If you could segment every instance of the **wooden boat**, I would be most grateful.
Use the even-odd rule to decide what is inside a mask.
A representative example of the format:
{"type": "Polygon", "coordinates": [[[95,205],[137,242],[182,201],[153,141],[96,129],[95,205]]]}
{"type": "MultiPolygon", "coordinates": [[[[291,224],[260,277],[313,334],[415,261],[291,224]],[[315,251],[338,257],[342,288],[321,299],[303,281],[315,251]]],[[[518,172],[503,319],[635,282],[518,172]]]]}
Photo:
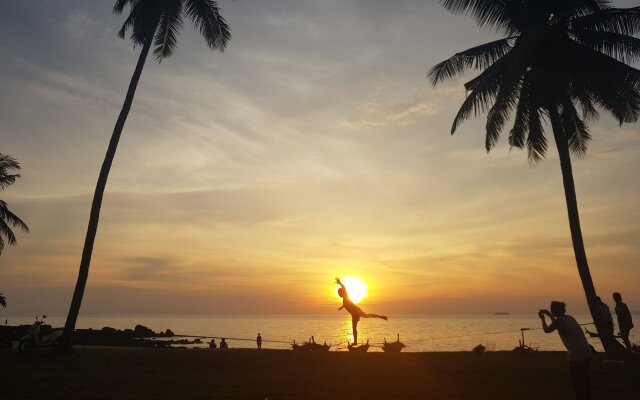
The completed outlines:
{"type": "Polygon", "coordinates": [[[383,351],[388,352],[400,352],[405,348],[407,347],[404,343],[400,342],[399,337],[399,332],[397,335],[397,341],[395,342],[387,342],[385,337],[382,347],[383,351]]]}
{"type": "Polygon", "coordinates": [[[294,341],[291,348],[295,351],[329,351],[331,345],[327,345],[326,340],[322,345],[315,342],[315,338],[312,336],[308,341],[301,345],[299,345],[294,341]]]}
{"type": "Polygon", "coordinates": [[[538,350],[538,347],[535,347],[535,348],[525,344],[525,339],[524,332],[530,330],[530,328],[522,328],[520,329],[521,333],[521,339],[519,339],[519,345],[511,351],[516,352],[524,354],[528,354],[534,352],[538,350]]]}
{"type": "Polygon", "coordinates": [[[369,342],[369,340],[367,340],[366,344],[362,345],[352,345],[352,344],[348,342],[348,346],[347,347],[349,352],[367,352],[370,347],[369,342]]]}
{"type": "MultiPolygon", "coordinates": [[[[598,338],[600,337],[598,333],[596,332],[592,332],[588,330],[585,327],[585,334],[592,338],[598,338]]],[[[621,339],[623,338],[619,335],[614,335],[613,334],[614,338],[621,339]]]]}

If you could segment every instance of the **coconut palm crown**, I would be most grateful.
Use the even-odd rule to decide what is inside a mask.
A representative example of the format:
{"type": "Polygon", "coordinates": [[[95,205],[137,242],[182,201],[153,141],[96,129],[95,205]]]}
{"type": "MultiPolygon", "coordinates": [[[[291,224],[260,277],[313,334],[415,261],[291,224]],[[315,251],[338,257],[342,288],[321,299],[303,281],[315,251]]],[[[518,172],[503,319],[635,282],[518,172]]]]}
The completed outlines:
{"type": "Polygon", "coordinates": [[[230,29],[222,15],[216,1],[210,0],[117,0],[114,7],[114,13],[121,14],[127,6],[130,6],[130,12],[118,34],[119,38],[125,38],[129,30],[130,37],[134,44],[142,46],[149,40],[153,41],[153,54],[156,60],[160,61],[172,55],[177,45],[177,38],[183,25],[183,21],[186,17],[191,20],[195,27],[201,34],[211,50],[224,51],[227,43],[231,38],[230,29]]]}
{"type": "Polygon", "coordinates": [[[591,137],[587,124],[599,117],[599,109],[608,112],[622,124],[636,122],[640,116],[640,71],[629,65],[640,60],[640,39],[633,36],[640,33],[640,8],[612,8],[608,1],[592,0],[441,0],[442,5],[452,13],[472,16],[480,26],[491,28],[502,34],[503,38],[458,53],[433,67],[427,75],[434,85],[456,77],[469,70],[479,70],[479,75],[464,84],[467,96],[454,119],[451,134],[455,132],[461,123],[472,116],[487,113],[485,147],[488,152],[495,146],[509,119],[514,116],[507,140],[512,147],[528,150],[529,161],[539,163],[546,155],[549,145],[545,132],[545,120],[549,121],[560,160],[573,245],[579,272],[591,312],[606,350],[611,351],[619,348],[612,335],[602,332],[604,327],[588,265],[581,231],[570,156],[585,156],[591,137]]]}
{"type": "Polygon", "coordinates": [[[518,148],[526,148],[532,162],[538,162],[547,154],[548,142],[545,136],[542,119],[551,111],[559,113],[562,126],[573,155],[584,156],[591,138],[585,122],[598,118],[598,108],[608,111],[622,124],[637,121],[640,114],[640,71],[626,64],[640,60],[640,39],[632,36],[640,32],[640,7],[625,9],[609,8],[606,1],[564,0],[443,0],[444,7],[455,13],[472,15],[480,26],[492,27],[505,34],[505,38],[468,49],[436,65],[428,74],[434,86],[444,80],[453,78],[469,69],[483,70],[478,76],[465,84],[468,95],[455,117],[451,132],[454,133],[461,123],[472,115],[488,112],[486,127],[486,150],[491,150],[497,143],[500,135],[511,114],[515,114],[509,136],[509,145],[518,148]]]}
{"type": "Polygon", "coordinates": [[[99,175],[92,203],[87,231],[83,248],[77,281],[66,322],[60,349],[65,352],[72,352],[72,340],[88,277],[93,248],[97,232],[102,202],[109,174],[123,129],[132,106],[138,84],[147,58],[152,47],[154,58],[159,62],[173,54],[177,44],[177,39],[185,19],[189,19],[204,38],[210,50],[223,51],[231,37],[229,27],[221,14],[216,1],[210,0],[116,0],[113,11],[119,15],[129,6],[129,13],[118,33],[119,37],[124,39],[128,33],[134,44],[141,47],[140,54],[121,110],[115,125],[99,175]]]}
{"type": "MultiPolygon", "coordinates": [[[[18,217],[10,211],[6,202],[0,199],[0,255],[5,247],[5,241],[10,245],[14,245],[17,240],[12,228],[18,228],[27,233],[29,232],[27,225],[18,217]]],[[[20,170],[20,163],[9,155],[0,154],[0,191],[2,191],[14,183],[21,176],[12,172],[20,170]]]]}

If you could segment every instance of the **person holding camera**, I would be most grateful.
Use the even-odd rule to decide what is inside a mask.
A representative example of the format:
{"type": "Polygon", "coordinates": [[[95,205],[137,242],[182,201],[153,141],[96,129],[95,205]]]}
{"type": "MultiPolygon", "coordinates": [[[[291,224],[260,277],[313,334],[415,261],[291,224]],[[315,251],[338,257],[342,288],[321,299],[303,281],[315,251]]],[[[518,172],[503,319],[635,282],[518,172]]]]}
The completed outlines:
{"type": "Polygon", "coordinates": [[[562,341],[568,352],[569,369],[573,386],[578,400],[591,400],[591,391],[589,375],[590,363],[593,353],[593,349],[589,344],[578,322],[571,316],[566,314],[566,306],[564,302],[556,301],[551,301],[550,310],[540,310],[538,315],[541,320],[543,329],[545,333],[550,333],[557,330],[562,341]],[[548,316],[550,323],[546,324],[548,316]]]}

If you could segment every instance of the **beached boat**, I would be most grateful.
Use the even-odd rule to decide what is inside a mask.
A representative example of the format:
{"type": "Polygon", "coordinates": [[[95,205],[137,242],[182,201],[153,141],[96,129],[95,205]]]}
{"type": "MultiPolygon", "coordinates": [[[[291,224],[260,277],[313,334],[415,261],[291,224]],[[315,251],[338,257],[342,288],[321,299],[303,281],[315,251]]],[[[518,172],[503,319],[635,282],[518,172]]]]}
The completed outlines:
{"type": "MultiPolygon", "coordinates": [[[[596,332],[589,331],[589,330],[585,328],[585,334],[592,338],[598,338],[600,337],[598,333],[596,332]]],[[[618,335],[614,335],[614,338],[621,339],[622,339],[622,336],[618,335]]]]}
{"type": "Polygon", "coordinates": [[[353,352],[367,352],[370,347],[369,342],[369,340],[367,340],[366,344],[362,345],[354,345],[348,342],[348,346],[347,347],[348,351],[353,352]]]}
{"type": "Polygon", "coordinates": [[[397,341],[395,342],[387,342],[385,337],[382,347],[383,351],[388,352],[400,352],[405,348],[407,347],[404,343],[400,342],[399,337],[399,332],[397,335],[397,341]]]}
{"type": "Polygon", "coordinates": [[[295,351],[329,351],[331,345],[327,345],[326,340],[323,345],[315,343],[315,338],[312,336],[310,340],[301,345],[299,345],[294,341],[291,348],[295,351]]]}

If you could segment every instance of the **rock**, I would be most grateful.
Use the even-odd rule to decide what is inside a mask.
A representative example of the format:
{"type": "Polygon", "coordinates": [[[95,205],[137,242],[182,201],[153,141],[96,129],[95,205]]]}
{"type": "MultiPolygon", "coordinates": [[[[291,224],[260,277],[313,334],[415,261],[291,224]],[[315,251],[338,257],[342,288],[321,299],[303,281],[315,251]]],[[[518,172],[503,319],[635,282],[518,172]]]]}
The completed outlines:
{"type": "Polygon", "coordinates": [[[135,337],[150,337],[157,336],[157,335],[154,331],[150,329],[145,326],[137,324],[134,329],[134,333],[135,337]]]}

